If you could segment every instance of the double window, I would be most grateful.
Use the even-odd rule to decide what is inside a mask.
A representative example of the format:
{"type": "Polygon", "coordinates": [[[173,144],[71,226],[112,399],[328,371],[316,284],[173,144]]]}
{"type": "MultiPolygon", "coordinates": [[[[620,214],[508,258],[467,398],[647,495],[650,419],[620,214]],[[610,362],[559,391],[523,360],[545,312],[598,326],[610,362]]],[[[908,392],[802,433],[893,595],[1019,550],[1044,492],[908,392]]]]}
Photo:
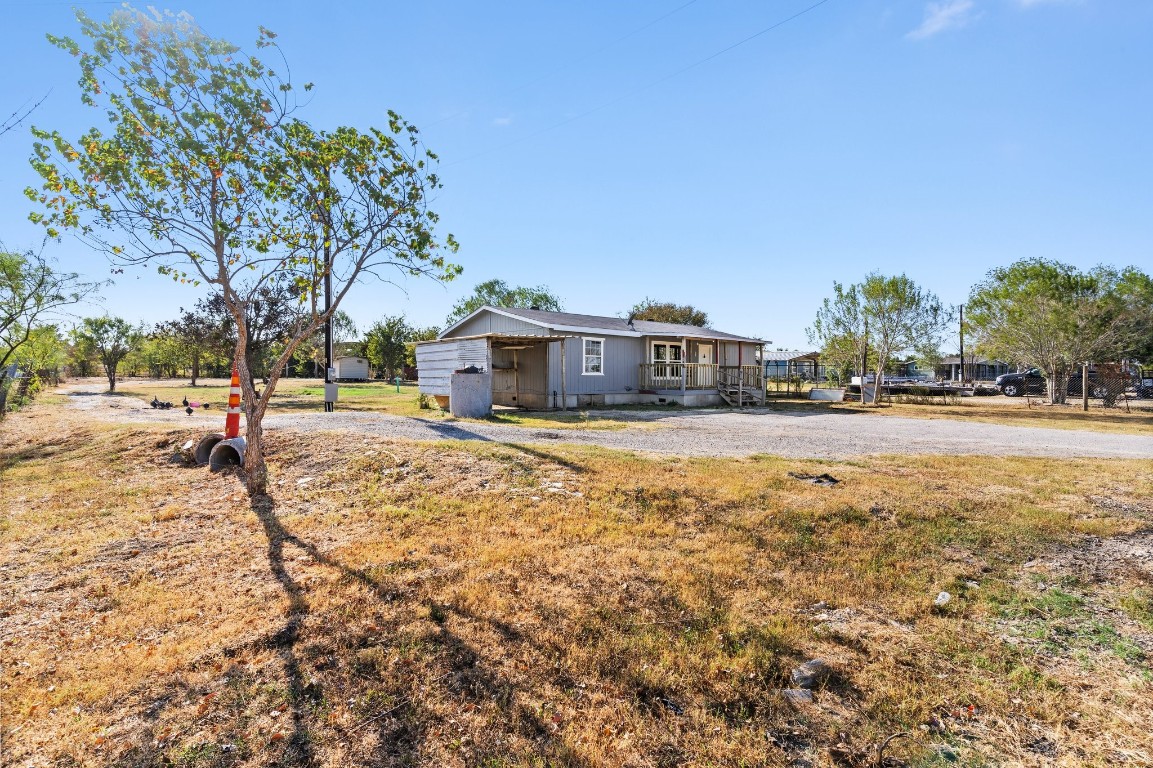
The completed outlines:
{"type": "Polygon", "coordinates": [[[582,375],[603,375],[603,360],[604,340],[599,338],[582,338],[583,358],[582,375]]]}
{"type": "Polygon", "coordinates": [[[683,349],[681,343],[652,342],[653,377],[660,379],[674,378],[679,379],[681,375],[681,366],[683,359],[683,349]]]}

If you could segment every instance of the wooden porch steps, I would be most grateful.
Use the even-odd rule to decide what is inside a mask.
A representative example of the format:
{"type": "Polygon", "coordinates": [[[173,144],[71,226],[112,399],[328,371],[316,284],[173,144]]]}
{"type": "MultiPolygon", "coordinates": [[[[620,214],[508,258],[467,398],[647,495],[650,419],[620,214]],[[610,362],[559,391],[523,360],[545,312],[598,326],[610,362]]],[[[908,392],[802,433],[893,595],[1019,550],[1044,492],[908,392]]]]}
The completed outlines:
{"type": "Polygon", "coordinates": [[[731,406],[736,407],[741,407],[763,405],[763,400],[757,397],[756,391],[749,388],[743,389],[722,384],[718,384],[718,392],[722,398],[731,406]]]}

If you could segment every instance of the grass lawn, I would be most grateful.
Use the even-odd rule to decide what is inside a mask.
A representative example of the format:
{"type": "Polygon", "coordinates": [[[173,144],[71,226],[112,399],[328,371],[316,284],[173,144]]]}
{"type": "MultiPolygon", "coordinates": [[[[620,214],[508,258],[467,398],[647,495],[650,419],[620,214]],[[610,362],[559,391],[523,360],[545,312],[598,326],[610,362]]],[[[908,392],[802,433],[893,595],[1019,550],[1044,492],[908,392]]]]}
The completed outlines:
{"type": "MultiPolygon", "coordinates": [[[[371,411],[402,415],[416,415],[420,413],[417,388],[411,383],[401,385],[398,393],[396,384],[380,382],[340,383],[339,388],[338,409],[350,411],[371,411]]],[[[226,409],[230,389],[228,380],[209,379],[196,387],[189,386],[187,380],[166,380],[126,379],[118,384],[117,393],[150,401],[155,398],[179,405],[185,398],[191,402],[209,403],[211,409],[226,409]]],[[[288,379],[279,380],[269,406],[269,411],[323,410],[324,398],[323,381],[315,379],[288,379]]],[[[263,390],[263,385],[258,385],[258,391],[263,390]]]]}
{"type": "Polygon", "coordinates": [[[884,741],[886,765],[1146,765],[1153,761],[1153,606],[1152,467],[1139,461],[884,457],[853,461],[802,461],[759,456],[738,460],[656,458],[564,444],[416,443],[353,435],[320,443],[288,433],[269,434],[273,498],[250,502],[239,478],[172,461],[191,430],[95,423],[51,401],[10,416],[0,427],[0,627],[5,763],[92,766],[651,766],[874,765],[884,741]],[[817,657],[831,669],[809,703],[786,698],[792,668],[817,657]],[[788,473],[833,474],[840,483],[822,488],[788,473]]]}
{"type": "MultiPolygon", "coordinates": [[[[399,416],[441,416],[452,419],[433,402],[430,409],[421,409],[416,384],[402,383],[398,393],[396,384],[382,382],[340,383],[337,410],[384,413],[399,416]]],[[[227,381],[211,379],[196,387],[189,386],[186,380],[127,379],[117,385],[117,393],[149,402],[154,398],[179,406],[186,399],[191,403],[208,403],[211,409],[226,409],[230,387],[227,381]]],[[[625,430],[628,426],[652,428],[653,425],[630,424],[603,413],[591,414],[587,411],[530,412],[497,408],[491,417],[482,421],[531,427],[625,430]]],[[[322,411],[324,402],[323,382],[318,379],[280,379],[269,405],[269,412],[322,411]]],[[[622,408],[616,412],[625,414],[638,408],[622,408]]]]}

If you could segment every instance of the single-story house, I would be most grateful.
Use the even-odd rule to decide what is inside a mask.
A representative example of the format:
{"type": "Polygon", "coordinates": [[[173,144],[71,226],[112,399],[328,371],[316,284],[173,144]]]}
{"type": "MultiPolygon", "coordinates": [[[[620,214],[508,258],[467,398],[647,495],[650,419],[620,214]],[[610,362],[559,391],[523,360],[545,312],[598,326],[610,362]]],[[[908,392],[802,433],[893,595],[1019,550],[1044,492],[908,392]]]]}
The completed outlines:
{"type": "Polygon", "coordinates": [[[960,356],[949,356],[943,358],[936,368],[937,377],[946,380],[955,381],[966,380],[991,381],[1000,375],[1010,372],[1010,367],[1008,363],[1002,361],[966,356],[964,362],[964,371],[961,370],[962,362],[960,356]]]}
{"type": "Polygon", "coordinates": [[[350,356],[336,357],[334,364],[335,374],[334,378],[338,381],[366,381],[369,377],[369,364],[367,358],[350,356]]]}
{"type": "Polygon", "coordinates": [[[542,310],[484,306],[444,330],[436,340],[416,343],[419,391],[443,400],[449,396],[451,373],[471,367],[491,374],[493,404],[538,409],[645,403],[674,403],[687,406],[764,404],[764,377],[759,358],[764,341],[702,327],[542,310]]]}

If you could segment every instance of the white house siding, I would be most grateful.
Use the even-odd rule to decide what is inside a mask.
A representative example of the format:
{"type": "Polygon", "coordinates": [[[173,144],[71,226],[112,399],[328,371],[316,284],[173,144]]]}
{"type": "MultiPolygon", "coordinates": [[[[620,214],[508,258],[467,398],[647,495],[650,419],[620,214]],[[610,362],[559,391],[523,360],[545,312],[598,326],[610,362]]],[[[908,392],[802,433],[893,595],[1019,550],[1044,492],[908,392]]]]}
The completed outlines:
{"type": "Polygon", "coordinates": [[[538,325],[518,319],[486,311],[481,313],[452,331],[452,336],[456,337],[473,336],[494,333],[506,333],[512,335],[548,335],[548,330],[538,325]]]}
{"type": "Polygon", "coordinates": [[[420,343],[416,345],[416,357],[419,374],[419,389],[422,394],[450,396],[450,376],[453,371],[473,366],[485,371],[490,371],[490,365],[487,339],[481,339],[448,339],[440,341],[420,343]]]}

